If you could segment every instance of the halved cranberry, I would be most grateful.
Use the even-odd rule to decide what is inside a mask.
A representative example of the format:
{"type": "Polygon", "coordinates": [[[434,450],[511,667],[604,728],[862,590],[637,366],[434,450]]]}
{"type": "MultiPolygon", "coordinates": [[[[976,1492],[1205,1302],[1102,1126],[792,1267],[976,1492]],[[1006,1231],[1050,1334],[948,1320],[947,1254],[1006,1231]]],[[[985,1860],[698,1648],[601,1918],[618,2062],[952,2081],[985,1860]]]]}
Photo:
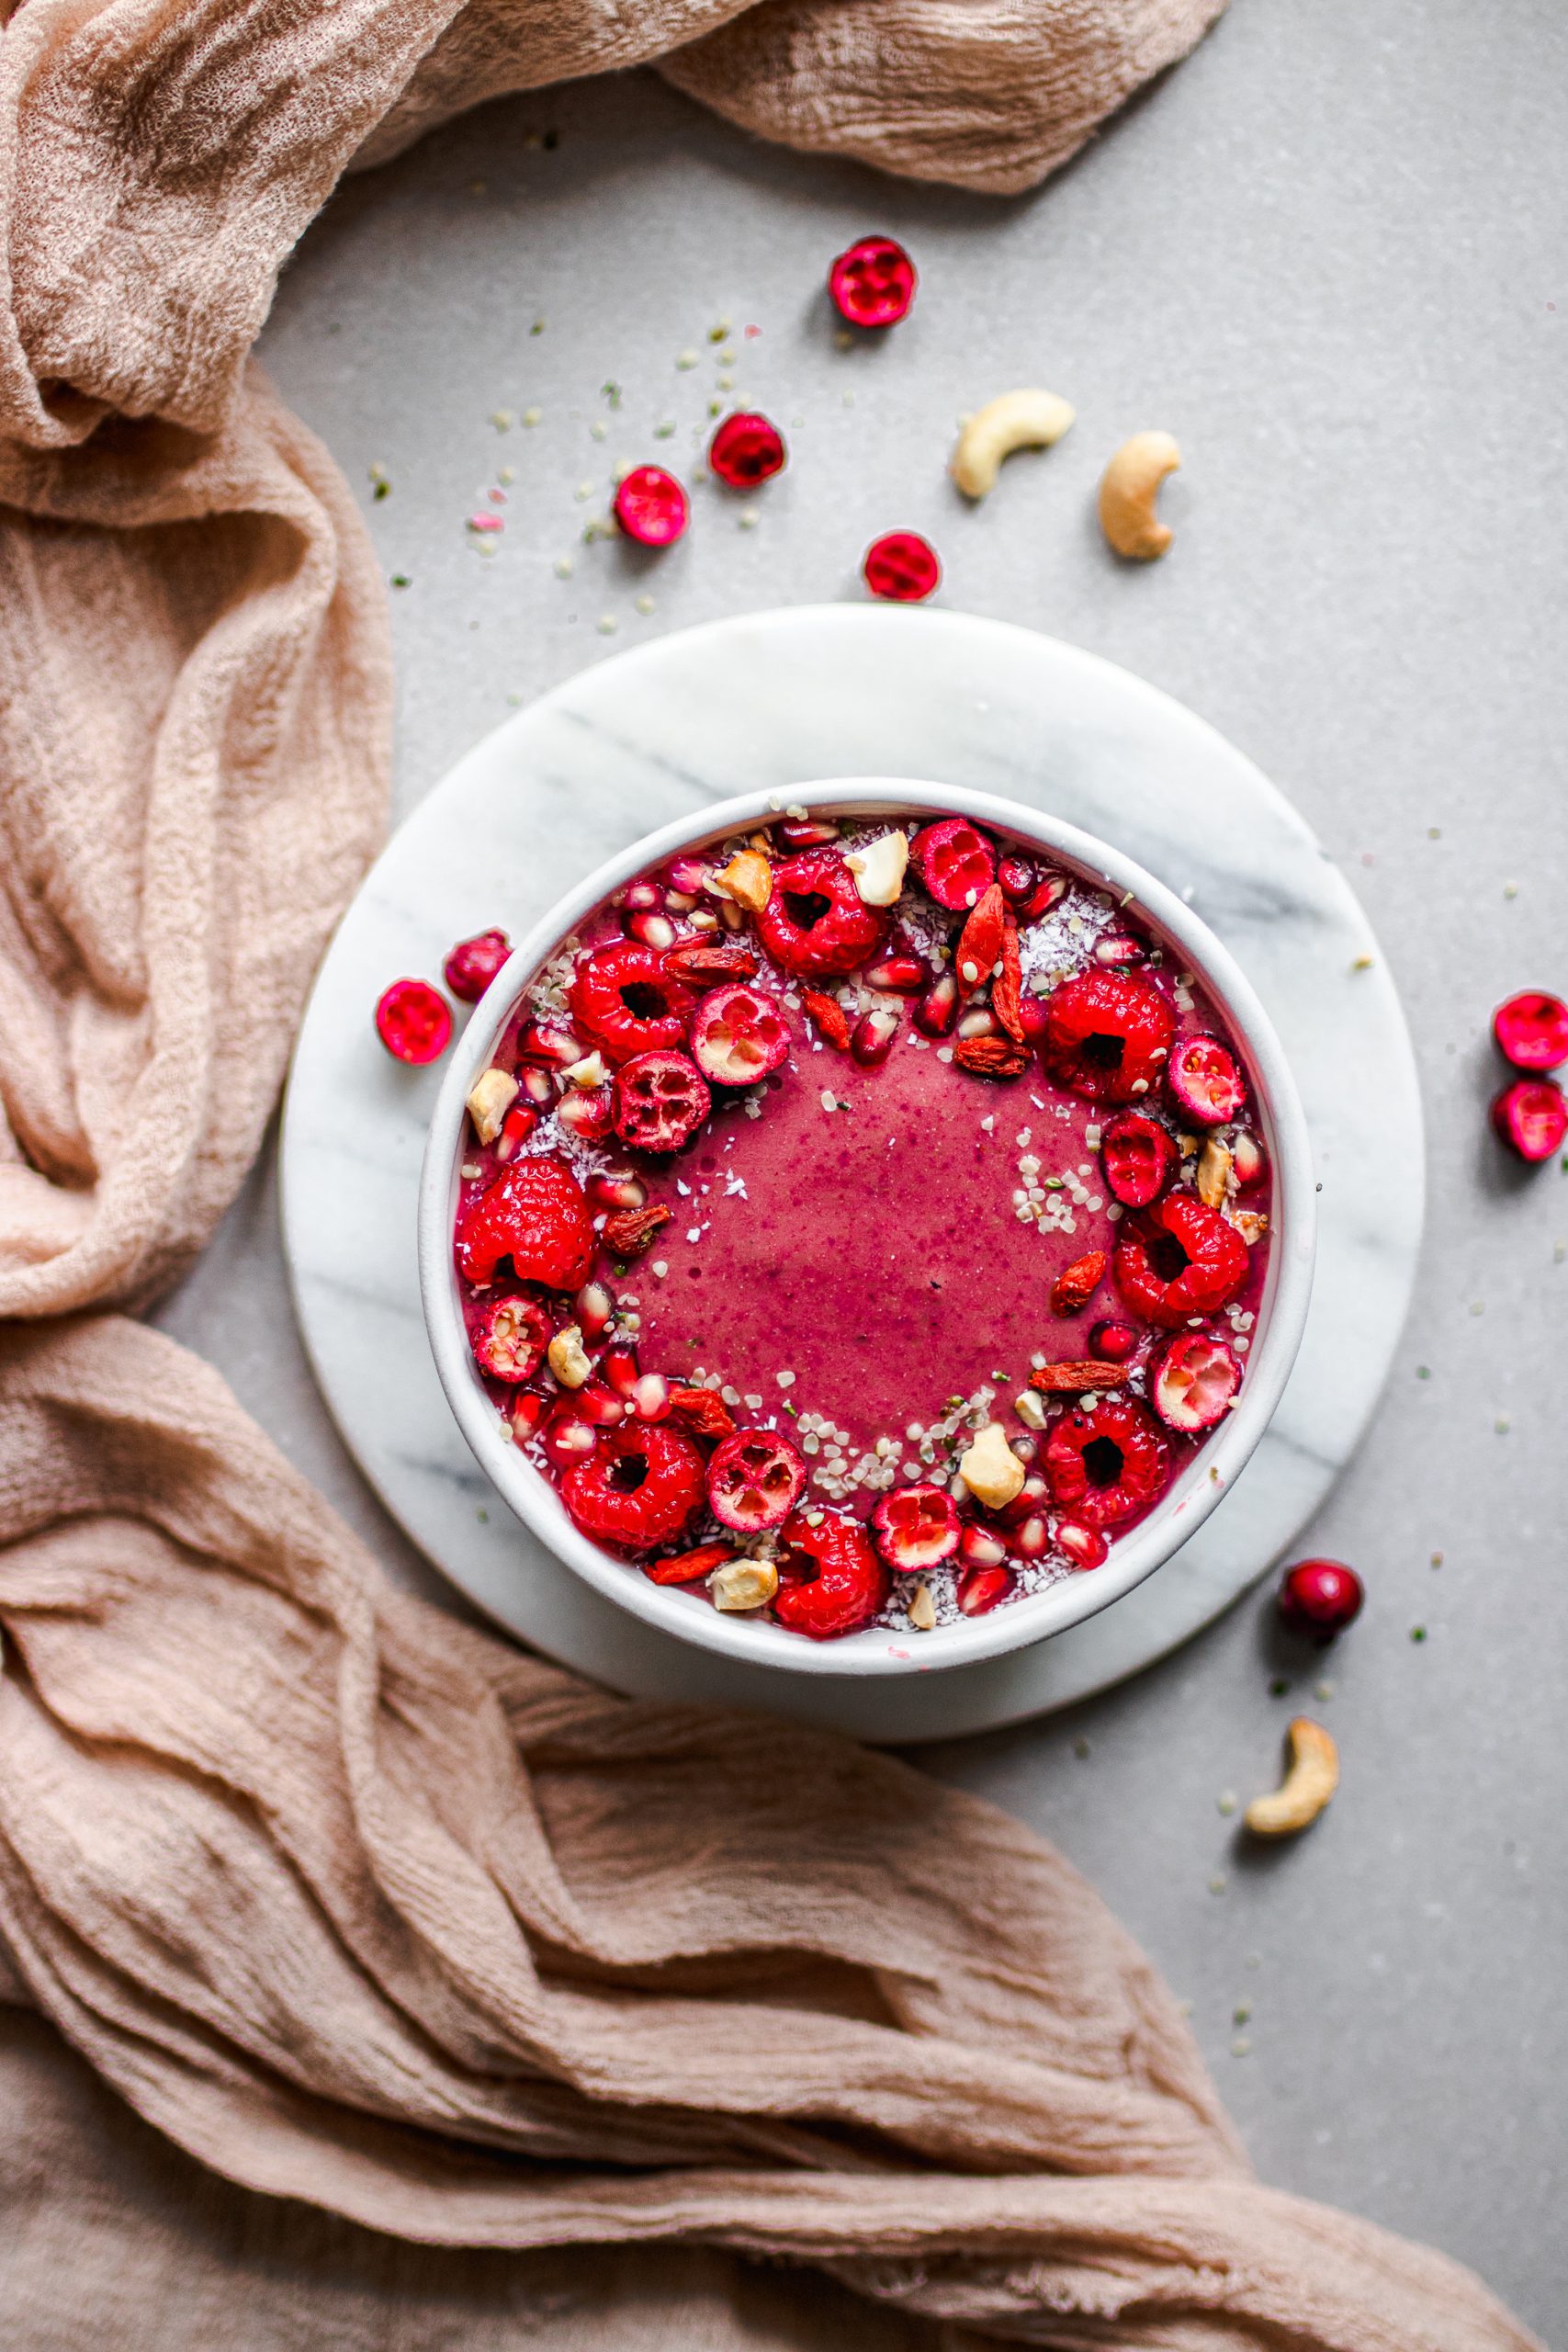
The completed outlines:
{"type": "Polygon", "coordinates": [[[1056,1544],[1075,1572],[1089,1571],[1103,1564],[1109,1554],[1109,1542],[1098,1530],[1069,1521],[1059,1521],[1055,1533],[1056,1544]]]}
{"type": "Polygon", "coordinates": [[[1150,1400],[1158,1418],[1168,1426],[1188,1435],[1211,1429],[1225,1418],[1238,1391],[1242,1375],[1241,1363],[1234,1349],[1224,1340],[1201,1332],[1187,1332],[1171,1340],[1154,1370],[1149,1385],[1150,1400]]]}
{"type": "Polygon", "coordinates": [[[723,419],[713,435],[707,453],[709,468],[718,479],[732,488],[750,489],[779,472],[786,463],[787,453],[783,435],[766,416],[757,413],[739,413],[723,419]]]}
{"type": "Polygon", "coordinates": [[[1175,1031],[1174,1013],[1155,984],[1138,976],[1095,970],[1081,973],[1059,985],[1047,1001],[1047,1019],[1042,1056],[1046,1070],[1061,1083],[1092,1101],[1123,1104],[1148,1091],[1157,1079],[1175,1031]]]}
{"type": "Polygon", "coordinates": [[[613,505],[614,517],[623,533],[638,544],[658,549],[670,546],[684,533],[689,520],[689,505],[685,490],[677,479],[663,469],[649,464],[633,469],[618,484],[613,505]]]}
{"type": "Polygon", "coordinates": [[[562,1500],[576,1524],[594,1538],[634,1553],[654,1549],[681,1536],[705,1500],[702,1456],[691,1440],[671,1425],[626,1422],[602,1435],[592,1456],[566,1472],[559,1484],[562,1500]]]}
{"type": "Polygon", "coordinates": [[[919,1483],[884,1496],[871,1516],[874,1539],[886,1562],[897,1572],[928,1568],[951,1556],[958,1549],[961,1529],[957,1511],[950,1494],[933,1484],[919,1483]]]}
{"type": "Polygon", "coordinates": [[[913,1017],[916,1027],[928,1037],[942,1037],[953,1028],[958,1012],[959,993],[956,978],[950,970],[939,977],[915,1008],[913,1017]]]}
{"type": "Polygon", "coordinates": [[[615,1082],[615,1127],[632,1147],[652,1152],[671,1152],[682,1148],[711,1112],[711,1093],[699,1069],[686,1055],[675,1052],[656,1052],[639,1055],[618,1070],[615,1082]]]}
{"type": "Polygon", "coordinates": [[[790,1046],[790,1030],[777,999],[751,986],[735,985],[716,989],[704,999],[691,1023],[691,1053],[706,1078],[718,1085],[745,1087],[759,1082],[784,1061],[790,1046]]]}
{"type": "Polygon", "coordinates": [[[541,1362],[553,1332],[550,1317],[540,1304],[523,1296],[502,1296],[485,1302],[469,1333],[471,1349],[481,1370],[502,1383],[516,1384],[528,1380],[541,1362]]]}
{"type": "Polygon", "coordinates": [[[1090,1410],[1080,1408],[1055,1422],[1043,1456],[1054,1502],[1084,1525],[1099,1530],[1134,1519],[1156,1498],[1168,1481],[1169,1447],[1159,1427],[1143,1407],[1128,1400],[1115,1405],[1101,1399],[1090,1410]]]}
{"type": "Polygon", "coordinates": [[[1505,1057],[1522,1070],[1540,1074],[1555,1069],[1568,1059],[1568,1004],[1547,992],[1529,990],[1515,994],[1496,1008],[1493,1020],[1495,1038],[1505,1057]]]}
{"type": "Polygon", "coordinates": [[[446,959],[443,974],[448,989],[462,1001],[478,1002],[508,959],[511,952],[508,935],[503,930],[491,930],[457,944],[446,959]]]}
{"type": "Polygon", "coordinates": [[[1568,1107],[1558,1083],[1548,1078],[1517,1080],[1498,1094],[1491,1106],[1491,1121],[1500,1139],[1523,1159],[1532,1163],[1546,1161],[1561,1149],[1568,1131],[1568,1107]]]}
{"type": "Polygon", "coordinates": [[[794,1442],[782,1433],[766,1430],[741,1430],[719,1444],[707,1465],[708,1505],[721,1523],[740,1532],[759,1532],[783,1524],[806,1484],[806,1465],[794,1442]]]}
{"type": "Polygon", "coordinates": [[[941,583],[941,563],[931,545],[921,536],[906,528],[883,535],[872,543],[863,558],[863,577],[873,596],[887,601],[918,602],[928,598],[941,583]]]}
{"type": "Polygon", "coordinates": [[[890,1587],[888,1572],[862,1524],[852,1519],[796,1510],[784,1525],[778,1566],[780,1584],[773,1604],[774,1616],[788,1628],[819,1641],[850,1633],[874,1617],[886,1602],[890,1587]]]}
{"type": "Polygon", "coordinates": [[[1215,1312],[1235,1295],[1247,1276],[1248,1250],[1243,1237],[1222,1215],[1188,1193],[1172,1193],[1155,1204],[1136,1227],[1123,1229],[1114,1250],[1114,1280],[1127,1304],[1148,1320],[1168,1329],[1177,1329],[1190,1317],[1215,1312]]]}
{"type": "Polygon", "coordinates": [[[905,248],[890,236],[871,233],[858,240],[833,260],[829,276],[829,291],[835,305],[848,323],[863,328],[885,328],[904,319],[911,306],[918,284],[916,267],[905,248]]]}
{"type": "Polygon", "coordinates": [[[1138,1333],[1134,1326],[1122,1321],[1105,1320],[1096,1324],[1089,1336],[1090,1354],[1105,1363],[1124,1363],[1134,1353],[1138,1342],[1138,1333]]]}
{"type": "Polygon", "coordinates": [[[788,972],[809,978],[847,974],[881,948],[888,922],[885,911],[866,906],[859,896],[852,875],[839,851],[824,848],[797,854],[775,866],[771,896],[755,919],[757,933],[769,955],[788,972]]]}
{"type": "Polygon", "coordinates": [[[965,1616],[976,1616],[987,1613],[1012,1594],[1016,1581],[1013,1573],[1004,1566],[985,1566],[967,1570],[959,1579],[956,1589],[957,1605],[965,1616]]]}
{"type": "Polygon", "coordinates": [[[450,1008],[437,991],[423,979],[407,978],[394,982],[381,996],[375,1010],[375,1026],[384,1046],[396,1059],[412,1066],[425,1066],[439,1057],[450,1040],[453,1023],[450,1008]]]}
{"type": "Polygon", "coordinates": [[[511,1162],[463,1216],[457,1235],[457,1262],[463,1277],[472,1283],[490,1282],[503,1261],[510,1258],[516,1277],[553,1290],[576,1291],[589,1275],[596,1241],[586,1201],[572,1171],[558,1160],[536,1156],[511,1162]]]}
{"type": "Polygon", "coordinates": [[[1246,1099],[1245,1084],[1235,1057],[1220,1040],[1206,1035],[1190,1035],[1180,1039],[1168,1057],[1166,1072],[1172,1095],[1193,1121],[1205,1125],[1222,1125],[1238,1116],[1246,1099]]]}
{"type": "Polygon", "coordinates": [[[911,841],[910,858],[924,889],[940,906],[961,912],[976,905],[997,877],[996,854],[989,841],[966,819],[941,820],[920,829],[911,841]]]}
{"type": "Polygon", "coordinates": [[[1142,1113],[1126,1111],[1114,1114],[1102,1126],[1100,1156],[1107,1189],[1116,1200],[1130,1207],[1140,1208],[1149,1205],[1169,1184],[1179,1169],[1179,1153],[1174,1138],[1159,1120],[1142,1113]]]}
{"type": "Polygon", "coordinates": [[[1354,1570],[1341,1563],[1325,1557],[1301,1561],[1286,1572],[1277,1591],[1277,1605],[1280,1615],[1290,1628],[1325,1645],[1359,1614],[1365,1596],[1362,1582],[1354,1570]]]}
{"type": "Polygon", "coordinates": [[[627,939],[597,949],[578,964],[567,994],[575,1023],[619,1060],[648,1052],[671,1049],[681,1045],[695,999],[693,990],[669,970],[663,954],[655,947],[627,939]]]}

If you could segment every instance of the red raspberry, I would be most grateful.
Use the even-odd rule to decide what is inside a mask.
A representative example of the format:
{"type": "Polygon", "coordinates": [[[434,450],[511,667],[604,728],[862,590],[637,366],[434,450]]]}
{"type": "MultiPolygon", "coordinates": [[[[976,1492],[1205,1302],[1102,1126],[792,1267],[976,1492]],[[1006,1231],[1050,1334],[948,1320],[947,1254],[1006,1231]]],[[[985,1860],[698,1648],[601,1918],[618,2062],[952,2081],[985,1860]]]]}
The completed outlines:
{"type": "Polygon", "coordinates": [[[705,1502],[702,1456],[691,1440],[666,1423],[630,1422],[603,1432],[592,1456],[565,1472],[560,1483],[561,1498],[576,1525],[596,1539],[629,1552],[644,1552],[679,1538],[705,1502]]]}
{"type": "Polygon", "coordinates": [[[649,1052],[635,1057],[617,1072],[615,1087],[615,1125],[626,1143],[649,1152],[671,1152],[684,1146],[707,1116],[711,1107],[711,1093],[698,1069],[686,1055],[674,1052],[649,1052]]]}
{"type": "Polygon", "coordinates": [[[478,1002],[508,959],[511,951],[507,933],[495,928],[459,943],[448,955],[443,969],[446,986],[461,1001],[478,1002]]]}
{"type": "Polygon", "coordinates": [[[1168,1186],[1179,1168],[1179,1155],[1173,1136],[1159,1121],[1140,1112],[1128,1111],[1116,1114],[1102,1125],[1100,1159],[1107,1188],[1115,1200],[1130,1207],[1145,1208],[1168,1186]]]}
{"type": "Polygon", "coordinates": [[[773,959],[788,972],[809,978],[845,975],[880,949],[887,929],[885,912],[864,905],[856,889],[854,880],[840,852],[825,848],[798,854],[775,867],[771,895],[755,920],[758,933],[773,959]]]}
{"type": "Polygon", "coordinates": [[[727,1438],[717,1448],[707,1465],[707,1487],[710,1509],[721,1523],[739,1532],[758,1532],[781,1525],[797,1500],[806,1482],[806,1465],[793,1442],[780,1432],[750,1428],[727,1438]]]}
{"type": "Polygon", "coordinates": [[[621,1062],[641,1053],[671,1050],[682,1045],[688,1018],[696,1001],[693,991],[669,971],[660,950],[627,940],[596,950],[578,964],[568,995],[574,1022],[621,1062]]]}
{"type": "Polygon", "coordinates": [[[382,1044],[394,1057],[412,1066],[424,1066],[438,1058],[450,1040],[452,1026],[451,1010],[436,990],[423,979],[406,978],[390,984],[376,1006],[375,1023],[382,1044]]]}
{"type": "Polygon", "coordinates": [[[1097,970],[1081,973],[1061,984],[1047,1000],[1042,1057],[1049,1075],[1089,1100],[1115,1103],[1128,1102],[1157,1083],[1176,1028],[1171,1008],[1153,983],[1136,976],[1097,970]]]}
{"type": "Polygon", "coordinates": [[[824,1514],[816,1526],[809,1524],[807,1515],[797,1510],[784,1524],[778,1565],[781,1582],[773,1607],[779,1623],[815,1640],[826,1640],[852,1632],[875,1615],[886,1600],[891,1579],[863,1528],[857,1521],[824,1514]]]}
{"type": "Polygon", "coordinates": [[[576,1291],[589,1275],[596,1240],[584,1195],[570,1170],[562,1162],[538,1156],[512,1162],[468,1209],[458,1227],[456,1256],[460,1273],[470,1283],[490,1282],[503,1260],[510,1258],[516,1277],[555,1290],[576,1291]]]}
{"type": "Polygon", "coordinates": [[[1152,1323],[1176,1329],[1192,1317],[1213,1313],[1233,1298],[1246,1279],[1248,1262],[1247,1244],[1221,1214],[1188,1193],[1173,1193],[1152,1205],[1136,1228],[1125,1229],[1114,1250],[1114,1281],[1128,1305],[1152,1323]]]}
{"type": "Polygon", "coordinates": [[[1120,1524],[1141,1514],[1164,1489],[1169,1472],[1169,1451],[1166,1439],[1149,1414],[1137,1403],[1103,1401],[1063,1417],[1054,1425],[1043,1458],[1054,1505],[1071,1515],[1076,1523],[1094,1529],[1120,1524]]]}
{"type": "Polygon", "coordinates": [[[996,857],[991,844],[968,820],[960,818],[939,820],[918,831],[911,842],[910,859],[927,893],[940,905],[955,912],[975,905],[997,878],[996,857]]]}

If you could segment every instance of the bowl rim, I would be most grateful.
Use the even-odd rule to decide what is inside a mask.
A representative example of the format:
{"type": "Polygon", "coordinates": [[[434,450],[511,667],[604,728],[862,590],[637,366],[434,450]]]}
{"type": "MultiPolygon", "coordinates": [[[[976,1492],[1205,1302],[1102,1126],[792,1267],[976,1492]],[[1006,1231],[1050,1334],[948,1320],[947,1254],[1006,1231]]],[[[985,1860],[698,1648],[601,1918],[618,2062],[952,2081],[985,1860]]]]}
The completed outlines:
{"type": "Polygon", "coordinates": [[[514,948],[459,1035],[432,1114],[420,1179],[417,1238],[421,1300],[441,1387],[477,1464],[517,1518],[574,1574],[628,1612],[678,1638],[749,1663],[798,1672],[866,1675],[948,1670],[1018,1650],[1083,1622],[1133,1590],[1176,1554],[1233,1485],[1272,1419],[1297,1354],[1310,1303],[1315,1243],[1315,1184],[1307,1121],[1282,1046],[1256,993],[1223,943],[1178,895],[1119,849],[1042,810],[990,793],[909,778],[874,775],[815,780],[712,802],[626,846],[557,899],[514,948]],[[1033,843],[1093,884],[1123,894],[1176,944],[1232,1027],[1244,1050],[1272,1163],[1274,1188],[1270,1261],[1240,1404],[1167,1490],[1156,1510],[1116,1542],[1105,1565],[987,1613],[915,1634],[879,1625],[820,1644],[767,1620],[723,1612],[681,1588],[660,1587],[598,1546],[573,1525],[554,1487],[512,1442],[475,1373],[462,1319],[451,1238],[468,1095],[492,1054],[517,998],[561,941],[603,899],[650,865],[800,806],[814,813],[875,818],[926,811],[958,814],[1033,843]]]}

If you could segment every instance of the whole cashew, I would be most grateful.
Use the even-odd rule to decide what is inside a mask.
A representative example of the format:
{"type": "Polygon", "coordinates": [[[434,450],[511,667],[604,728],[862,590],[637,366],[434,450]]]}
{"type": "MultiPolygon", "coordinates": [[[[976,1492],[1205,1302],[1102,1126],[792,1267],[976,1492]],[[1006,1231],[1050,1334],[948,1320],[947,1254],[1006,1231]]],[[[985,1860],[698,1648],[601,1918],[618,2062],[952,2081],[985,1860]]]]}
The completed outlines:
{"type": "Polygon", "coordinates": [[[1014,451],[1024,447],[1047,447],[1058,441],[1074,422],[1075,411],[1067,401],[1046,390],[1018,390],[998,396],[972,416],[963,427],[952,464],[952,476],[964,494],[977,501],[995,488],[1002,461],[1014,451]]]}
{"type": "Polygon", "coordinates": [[[1167,475],[1181,466],[1180,451],[1174,438],[1165,432],[1148,431],[1133,435],[1113,456],[1102,475],[1099,501],[1100,520],[1106,538],[1114,551],[1125,559],[1147,561],[1162,556],[1171,544],[1172,531],[1159,520],[1155,507],[1159,486],[1167,475]]]}
{"type": "Polygon", "coordinates": [[[1279,1790],[1255,1800],[1246,1808],[1245,1824],[1256,1835],[1271,1838],[1294,1835],[1308,1826],[1327,1805],[1338,1784],[1338,1758],[1336,1742],[1326,1729],[1308,1717],[1296,1717],[1288,1726],[1289,1770],[1279,1790]]]}

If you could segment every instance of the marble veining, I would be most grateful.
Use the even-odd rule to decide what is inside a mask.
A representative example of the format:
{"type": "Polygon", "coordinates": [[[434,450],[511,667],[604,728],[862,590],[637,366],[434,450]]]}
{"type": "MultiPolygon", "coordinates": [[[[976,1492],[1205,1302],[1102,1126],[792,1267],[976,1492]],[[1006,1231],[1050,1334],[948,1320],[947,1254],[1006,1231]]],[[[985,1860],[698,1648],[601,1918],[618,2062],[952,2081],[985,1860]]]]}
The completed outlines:
{"type": "Polygon", "coordinates": [[[412,1538],[477,1605],[547,1653],[628,1691],[775,1708],[886,1741],[944,1737],[1061,1707],[1123,1678],[1190,1636],[1266,1570],[1322,1500],[1371,1419],[1408,1306],[1423,1212],[1423,1145],[1415,1070],[1398,998],[1357,899],[1295,813],[1256,767],[1187,709],[1114,666],[1026,629],[946,613],[844,605],[750,616],[665,639],[590,668],[493,732],[437,784],[397,834],[346,914],[321,968],[295,1056],[282,1161],[286,1246],[305,1341],[330,1408],[368,1479],[412,1538]],[[373,1037],[369,1010],[387,981],[404,972],[435,974],[453,940],[498,922],[518,938],[558,894],[618,846],[736,790],[856,773],[925,775],[1032,802],[1117,843],[1190,900],[1246,968],[1280,1034],[1302,1091],[1322,1186],[1317,1278],[1301,1355],[1272,1427],[1223,1504],[1165,1567],[1100,1616],[1025,1651],[936,1675],[886,1680],[789,1676],[711,1657],[637,1621],[588,1589],[513,1520],[476,1467],[447,1408],[425,1343],[415,1265],[414,1207],[424,1131],[439,1077],[390,1064],[373,1037]]]}

